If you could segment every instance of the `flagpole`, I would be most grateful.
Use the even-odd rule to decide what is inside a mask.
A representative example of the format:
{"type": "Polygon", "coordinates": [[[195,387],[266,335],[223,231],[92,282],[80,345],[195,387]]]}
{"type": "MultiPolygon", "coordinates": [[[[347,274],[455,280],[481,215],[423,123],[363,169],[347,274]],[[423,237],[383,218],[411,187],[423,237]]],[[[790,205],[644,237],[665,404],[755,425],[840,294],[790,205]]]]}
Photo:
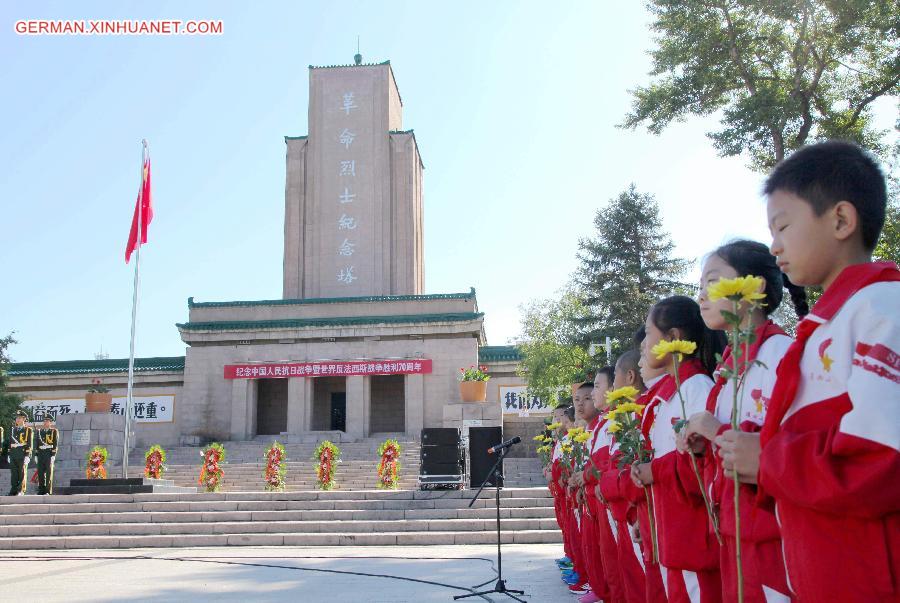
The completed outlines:
{"type": "Polygon", "coordinates": [[[132,418],[135,344],[136,325],[140,280],[139,272],[140,260],[140,251],[142,244],[142,237],[143,197],[145,177],[145,168],[148,151],[148,142],[144,139],[142,143],[142,155],[140,169],[140,183],[137,217],[137,232],[135,256],[135,263],[131,325],[130,349],[128,370],[127,391],[125,414],[125,425],[123,463],[123,477],[128,479],[128,468],[129,444],[132,418]]]}

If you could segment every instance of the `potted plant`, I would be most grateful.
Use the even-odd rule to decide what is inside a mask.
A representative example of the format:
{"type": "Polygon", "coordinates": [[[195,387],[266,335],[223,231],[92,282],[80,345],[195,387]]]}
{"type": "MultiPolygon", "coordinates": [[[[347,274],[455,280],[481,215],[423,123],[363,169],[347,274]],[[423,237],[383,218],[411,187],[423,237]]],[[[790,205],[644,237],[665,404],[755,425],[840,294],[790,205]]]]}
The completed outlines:
{"type": "Polygon", "coordinates": [[[459,382],[460,395],[463,402],[482,402],[486,400],[486,382],[491,378],[486,372],[486,367],[472,365],[468,369],[460,368],[460,384],[459,382]]]}
{"type": "Polygon", "coordinates": [[[109,389],[102,385],[102,380],[98,378],[94,378],[92,384],[85,396],[85,412],[104,413],[109,413],[111,408],[112,400],[112,396],[109,392],[109,389]]]}

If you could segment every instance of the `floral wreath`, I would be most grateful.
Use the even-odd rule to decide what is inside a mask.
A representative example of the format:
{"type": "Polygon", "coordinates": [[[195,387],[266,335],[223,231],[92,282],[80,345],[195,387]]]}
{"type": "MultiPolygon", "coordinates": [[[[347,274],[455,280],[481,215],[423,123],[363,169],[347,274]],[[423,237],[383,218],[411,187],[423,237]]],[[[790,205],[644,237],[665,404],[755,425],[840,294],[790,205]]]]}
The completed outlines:
{"type": "Polygon", "coordinates": [[[377,467],[378,479],[377,487],[380,489],[397,489],[399,481],[400,459],[401,448],[400,443],[393,439],[387,439],[378,447],[378,453],[381,457],[377,467]]]}
{"type": "Polygon", "coordinates": [[[98,445],[90,450],[87,457],[88,464],[86,470],[86,477],[89,479],[107,479],[107,472],[105,466],[108,456],[108,452],[106,448],[98,445]]]}
{"type": "Polygon", "coordinates": [[[336,484],[334,478],[336,468],[335,464],[341,462],[341,452],[340,448],[330,441],[327,440],[320,443],[317,447],[313,456],[313,460],[317,461],[316,469],[317,483],[318,487],[323,490],[329,490],[334,488],[336,484]]]}
{"type": "Polygon", "coordinates": [[[218,464],[224,462],[226,454],[225,448],[219,443],[213,443],[200,452],[204,460],[202,465],[198,484],[204,487],[207,492],[217,492],[220,487],[224,472],[218,464]]]}
{"type": "Polygon", "coordinates": [[[145,464],[144,475],[149,478],[156,479],[161,479],[166,467],[164,464],[166,459],[166,451],[158,444],[153,444],[145,454],[145,464]]]}
{"type": "Polygon", "coordinates": [[[286,478],[286,458],[284,446],[276,441],[265,453],[266,465],[264,472],[265,487],[266,491],[284,491],[286,478]]]}

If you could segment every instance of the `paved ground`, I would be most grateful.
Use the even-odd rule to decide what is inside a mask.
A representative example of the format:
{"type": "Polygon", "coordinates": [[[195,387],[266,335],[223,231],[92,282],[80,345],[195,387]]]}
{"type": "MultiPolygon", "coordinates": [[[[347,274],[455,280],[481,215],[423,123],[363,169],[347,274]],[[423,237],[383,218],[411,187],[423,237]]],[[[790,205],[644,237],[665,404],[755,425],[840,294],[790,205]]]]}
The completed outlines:
{"type": "MultiPolygon", "coordinates": [[[[167,549],[32,551],[0,551],[0,575],[18,579],[42,602],[80,602],[103,603],[116,601],[167,602],[204,601],[253,603],[270,601],[395,603],[452,601],[452,596],[471,592],[466,589],[487,581],[491,588],[496,580],[495,546],[462,546],[396,547],[276,547],[230,547],[167,549]]],[[[527,602],[574,601],[560,581],[553,559],[563,554],[561,545],[503,545],[504,575],[510,588],[525,590],[527,602]]],[[[469,601],[513,601],[502,594],[482,599],[474,597],[469,601]]]]}

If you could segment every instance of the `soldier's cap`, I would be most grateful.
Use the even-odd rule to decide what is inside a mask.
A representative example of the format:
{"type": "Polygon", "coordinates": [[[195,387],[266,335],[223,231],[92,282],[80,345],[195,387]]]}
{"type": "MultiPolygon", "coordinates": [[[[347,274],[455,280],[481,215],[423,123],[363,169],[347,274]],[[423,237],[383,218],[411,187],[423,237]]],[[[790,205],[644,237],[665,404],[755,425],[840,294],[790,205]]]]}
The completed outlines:
{"type": "Polygon", "coordinates": [[[45,415],[43,419],[43,422],[52,422],[52,417],[48,415],[45,415]]]}
{"type": "Polygon", "coordinates": [[[28,417],[27,413],[26,413],[22,410],[18,410],[15,415],[17,418],[21,416],[22,417],[27,419],[28,417]]]}

